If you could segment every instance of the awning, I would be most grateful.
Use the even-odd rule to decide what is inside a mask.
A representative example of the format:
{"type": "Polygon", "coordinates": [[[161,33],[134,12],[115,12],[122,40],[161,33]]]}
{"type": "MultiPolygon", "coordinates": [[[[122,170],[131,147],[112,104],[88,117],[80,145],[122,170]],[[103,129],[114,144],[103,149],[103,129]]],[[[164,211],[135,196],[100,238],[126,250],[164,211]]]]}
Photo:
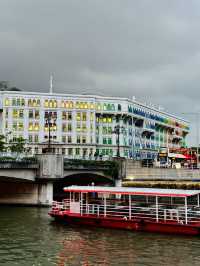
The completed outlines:
{"type": "Polygon", "coordinates": [[[169,158],[176,158],[183,159],[187,159],[187,157],[186,156],[182,154],[170,153],[168,155],[169,158]]]}

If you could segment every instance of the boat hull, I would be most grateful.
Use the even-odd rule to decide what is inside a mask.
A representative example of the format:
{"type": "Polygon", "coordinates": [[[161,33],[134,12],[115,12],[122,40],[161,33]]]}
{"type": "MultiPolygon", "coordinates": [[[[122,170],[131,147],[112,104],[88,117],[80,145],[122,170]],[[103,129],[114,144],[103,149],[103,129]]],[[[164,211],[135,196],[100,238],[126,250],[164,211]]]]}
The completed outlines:
{"type": "Polygon", "coordinates": [[[200,225],[196,226],[192,225],[188,225],[170,222],[157,222],[145,220],[137,219],[139,220],[127,220],[105,217],[86,216],[82,216],[74,214],[62,214],[48,213],[57,220],[65,222],[69,224],[74,224],[91,226],[118,229],[124,229],[134,231],[140,231],[158,233],[176,234],[193,235],[200,235],[200,225]]]}

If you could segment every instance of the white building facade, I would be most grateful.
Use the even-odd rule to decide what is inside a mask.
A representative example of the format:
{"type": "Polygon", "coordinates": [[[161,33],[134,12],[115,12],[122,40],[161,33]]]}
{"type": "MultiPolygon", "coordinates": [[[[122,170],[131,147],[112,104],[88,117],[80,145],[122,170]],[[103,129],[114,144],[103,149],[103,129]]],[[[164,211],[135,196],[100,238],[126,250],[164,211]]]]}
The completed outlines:
{"type": "Polygon", "coordinates": [[[189,127],[188,122],[171,114],[162,111],[130,99],[113,97],[106,97],[90,95],[54,94],[45,93],[2,91],[0,99],[0,121],[1,133],[5,135],[7,140],[22,137],[26,139],[27,145],[32,153],[44,153],[48,145],[49,137],[49,125],[50,125],[50,142],[52,150],[57,153],[63,154],[67,157],[72,158],[89,158],[95,156],[111,157],[116,156],[118,151],[121,157],[133,158],[135,159],[154,158],[161,147],[172,148],[178,148],[186,145],[185,139],[189,131],[189,127]],[[116,128],[120,131],[118,143],[118,136],[116,128]],[[50,119],[50,124],[48,122],[48,116],[50,119]]]}

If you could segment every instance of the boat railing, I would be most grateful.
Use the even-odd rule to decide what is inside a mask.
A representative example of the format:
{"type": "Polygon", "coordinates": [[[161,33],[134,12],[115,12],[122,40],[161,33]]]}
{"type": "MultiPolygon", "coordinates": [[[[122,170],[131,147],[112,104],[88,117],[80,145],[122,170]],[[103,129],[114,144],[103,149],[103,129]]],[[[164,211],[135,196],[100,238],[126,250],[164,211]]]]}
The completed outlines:
{"type": "Polygon", "coordinates": [[[126,220],[139,219],[146,220],[159,221],[168,222],[166,221],[176,222],[181,224],[185,224],[187,219],[187,223],[200,223],[200,210],[193,210],[188,207],[187,214],[184,207],[177,207],[175,206],[171,208],[165,208],[165,206],[151,207],[131,206],[132,207],[121,205],[123,206],[107,205],[106,206],[98,204],[82,204],[80,209],[81,215],[94,215],[98,217],[113,217],[120,218],[126,220]]]}
{"type": "Polygon", "coordinates": [[[60,202],[58,201],[53,201],[52,204],[52,209],[53,211],[68,210],[70,209],[70,200],[66,199],[60,202]]]}
{"type": "MultiPolygon", "coordinates": [[[[118,218],[126,220],[134,220],[132,219],[146,220],[166,222],[176,222],[182,224],[186,224],[184,223],[191,224],[200,223],[200,207],[188,206],[187,210],[186,212],[185,206],[176,205],[174,206],[168,206],[163,204],[159,204],[158,206],[154,205],[150,205],[145,207],[141,206],[135,204],[130,206],[126,205],[112,204],[107,204],[107,205],[95,203],[80,204],[80,215],[93,215],[99,217],[108,217],[118,218]]],[[[52,206],[52,210],[53,212],[70,210],[70,202],[69,198],[59,202],[57,201],[53,201],[52,206]]]]}

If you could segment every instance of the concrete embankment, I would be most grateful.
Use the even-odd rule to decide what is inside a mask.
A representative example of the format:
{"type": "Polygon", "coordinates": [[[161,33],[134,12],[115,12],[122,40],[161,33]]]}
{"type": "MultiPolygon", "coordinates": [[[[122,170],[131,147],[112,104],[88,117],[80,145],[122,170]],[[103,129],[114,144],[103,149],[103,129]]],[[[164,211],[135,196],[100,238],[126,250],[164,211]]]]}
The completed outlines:
{"type": "Polygon", "coordinates": [[[140,161],[127,161],[126,168],[126,177],[123,181],[123,186],[146,187],[170,188],[189,189],[200,189],[200,169],[188,169],[180,168],[182,169],[162,168],[146,167],[142,167],[140,161]]]}

